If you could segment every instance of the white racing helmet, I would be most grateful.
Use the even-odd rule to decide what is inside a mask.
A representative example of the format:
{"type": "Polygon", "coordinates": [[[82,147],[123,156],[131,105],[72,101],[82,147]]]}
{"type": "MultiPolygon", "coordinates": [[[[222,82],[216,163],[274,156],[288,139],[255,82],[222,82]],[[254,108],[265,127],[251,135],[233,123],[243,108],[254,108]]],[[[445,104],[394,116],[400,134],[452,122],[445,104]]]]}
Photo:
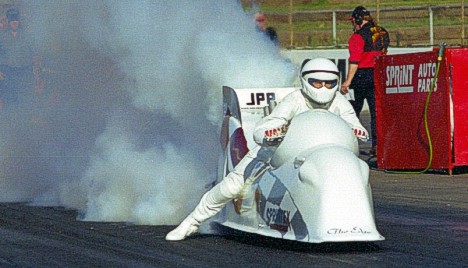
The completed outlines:
{"type": "Polygon", "coordinates": [[[300,78],[302,86],[301,90],[303,94],[318,104],[326,104],[332,102],[341,84],[340,75],[337,66],[330,60],[323,58],[316,58],[314,59],[307,59],[303,61],[300,73],[300,78]]]}

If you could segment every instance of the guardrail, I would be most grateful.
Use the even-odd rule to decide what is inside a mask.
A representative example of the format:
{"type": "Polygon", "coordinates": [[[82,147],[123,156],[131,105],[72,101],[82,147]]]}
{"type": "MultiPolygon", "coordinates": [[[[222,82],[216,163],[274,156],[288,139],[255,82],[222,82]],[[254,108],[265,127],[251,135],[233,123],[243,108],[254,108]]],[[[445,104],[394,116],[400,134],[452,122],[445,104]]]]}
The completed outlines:
{"type": "MultiPolygon", "coordinates": [[[[445,42],[451,45],[463,45],[467,43],[465,32],[465,5],[455,5],[422,6],[378,9],[368,9],[373,17],[390,33],[392,47],[428,46],[435,46],[441,42],[445,42]]],[[[287,13],[266,13],[271,25],[277,29],[282,46],[286,48],[335,48],[346,47],[348,39],[352,32],[352,27],[347,19],[353,10],[342,10],[303,11],[298,10],[287,13]]]]}

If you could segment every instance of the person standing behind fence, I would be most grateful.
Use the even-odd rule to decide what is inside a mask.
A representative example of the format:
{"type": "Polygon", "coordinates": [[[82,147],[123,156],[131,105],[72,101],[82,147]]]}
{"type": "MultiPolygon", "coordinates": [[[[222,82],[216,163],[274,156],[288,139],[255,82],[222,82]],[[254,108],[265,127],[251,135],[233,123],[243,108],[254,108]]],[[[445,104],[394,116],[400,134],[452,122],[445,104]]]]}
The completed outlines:
{"type": "Polygon", "coordinates": [[[7,25],[0,35],[0,94],[1,104],[8,106],[17,103],[21,97],[34,91],[41,92],[44,86],[40,73],[41,65],[41,60],[33,45],[33,39],[27,35],[20,22],[20,13],[16,6],[8,9],[6,13],[7,25]]]}
{"type": "Polygon", "coordinates": [[[257,29],[259,31],[265,34],[276,46],[280,45],[277,34],[276,30],[272,27],[267,26],[267,20],[266,16],[262,13],[261,12],[257,12],[254,17],[257,29]]]}
{"type": "Polygon", "coordinates": [[[371,118],[371,131],[372,147],[370,154],[375,155],[377,143],[376,126],[375,94],[374,75],[374,69],[375,57],[379,55],[386,54],[390,41],[388,32],[376,23],[366,8],[362,6],[358,6],[354,10],[351,16],[348,20],[352,21],[354,34],[350,38],[348,43],[349,55],[349,65],[347,78],[342,84],[342,93],[348,93],[349,88],[354,89],[354,100],[350,101],[358,117],[363,107],[365,98],[369,106],[371,118]]]}

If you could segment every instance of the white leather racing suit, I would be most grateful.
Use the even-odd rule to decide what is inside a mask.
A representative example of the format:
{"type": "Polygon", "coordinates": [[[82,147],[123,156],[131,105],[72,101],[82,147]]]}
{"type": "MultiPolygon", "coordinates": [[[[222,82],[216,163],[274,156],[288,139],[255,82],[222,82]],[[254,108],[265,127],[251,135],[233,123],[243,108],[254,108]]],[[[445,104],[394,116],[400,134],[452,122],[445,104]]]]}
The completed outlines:
{"type": "MultiPolygon", "coordinates": [[[[305,98],[300,90],[298,90],[286,95],[274,110],[273,110],[271,114],[265,117],[257,123],[254,133],[254,139],[257,144],[263,145],[263,142],[265,130],[279,128],[289,123],[290,120],[297,115],[314,108],[311,103],[305,98]]],[[[352,106],[346,98],[341,93],[337,92],[335,97],[329,106],[328,111],[329,111],[339,116],[347,122],[352,129],[364,131],[362,132],[366,133],[362,136],[368,137],[368,133],[357,117],[352,106]]]]}
{"type": "MultiPolygon", "coordinates": [[[[259,121],[254,130],[254,140],[259,146],[254,147],[222,181],[216,185],[202,197],[200,202],[189,217],[193,217],[199,224],[213,216],[223,208],[226,203],[238,197],[243,188],[245,179],[249,177],[253,170],[258,170],[260,165],[265,165],[270,159],[274,150],[263,145],[266,130],[279,128],[288,124],[293,117],[308,110],[314,109],[313,105],[305,98],[300,90],[297,90],[284,97],[271,114],[259,121]]],[[[364,137],[368,137],[368,132],[362,125],[357,117],[353,108],[347,99],[341,93],[337,92],[335,97],[329,105],[328,110],[344,119],[354,130],[360,130],[364,137]]]]}

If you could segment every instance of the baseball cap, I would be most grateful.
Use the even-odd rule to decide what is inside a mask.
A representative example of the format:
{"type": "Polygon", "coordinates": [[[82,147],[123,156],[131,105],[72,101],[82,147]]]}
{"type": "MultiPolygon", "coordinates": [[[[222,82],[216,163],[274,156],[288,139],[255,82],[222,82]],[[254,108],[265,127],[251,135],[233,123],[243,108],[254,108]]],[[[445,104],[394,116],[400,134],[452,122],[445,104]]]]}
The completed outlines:
{"type": "Polygon", "coordinates": [[[9,21],[18,21],[20,16],[19,15],[19,11],[18,9],[13,7],[13,8],[8,9],[6,13],[6,16],[9,21]]]}
{"type": "Polygon", "coordinates": [[[351,16],[351,17],[348,18],[348,20],[352,20],[361,17],[359,18],[363,18],[365,16],[370,16],[370,12],[364,7],[363,6],[359,6],[355,8],[351,16]]]}

